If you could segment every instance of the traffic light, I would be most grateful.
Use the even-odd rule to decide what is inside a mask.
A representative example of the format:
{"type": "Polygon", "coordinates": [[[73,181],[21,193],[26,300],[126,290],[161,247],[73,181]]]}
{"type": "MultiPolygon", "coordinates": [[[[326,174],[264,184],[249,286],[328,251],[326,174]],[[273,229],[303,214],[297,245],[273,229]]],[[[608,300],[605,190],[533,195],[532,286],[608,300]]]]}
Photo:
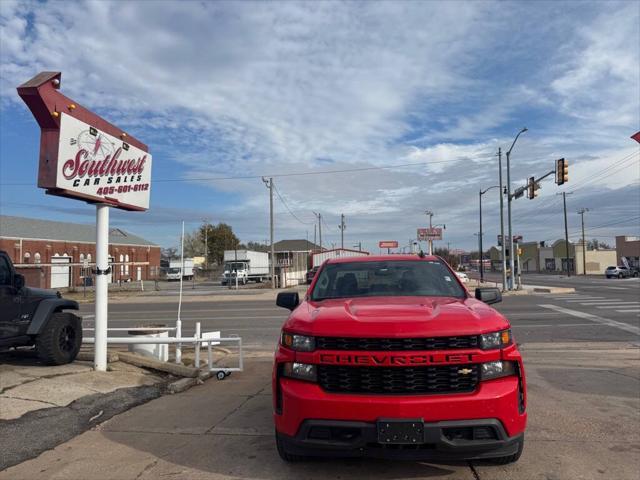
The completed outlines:
{"type": "Polygon", "coordinates": [[[556,160],[556,184],[561,185],[568,182],[568,161],[563,158],[556,160]]]}
{"type": "Polygon", "coordinates": [[[536,182],[534,177],[529,177],[529,179],[527,187],[527,195],[529,199],[533,199],[537,197],[538,195],[539,184],[536,182]]]}

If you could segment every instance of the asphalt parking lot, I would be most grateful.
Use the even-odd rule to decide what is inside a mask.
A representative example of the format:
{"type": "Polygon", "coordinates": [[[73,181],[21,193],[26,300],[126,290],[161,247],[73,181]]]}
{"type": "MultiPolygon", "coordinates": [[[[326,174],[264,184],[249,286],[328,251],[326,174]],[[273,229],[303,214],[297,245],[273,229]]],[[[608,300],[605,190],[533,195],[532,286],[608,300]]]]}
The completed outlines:
{"type": "MultiPolygon", "coordinates": [[[[529,420],[524,453],[518,464],[500,467],[479,464],[435,465],[419,462],[396,462],[373,460],[322,460],[290,465],[282,462],[276,452],[272,433],[270,380],[271,356],[285,312],[269,302],[248,301],[187,303],[182,307],[186,333],[200,320],[204,328],[242,335],[247,347],[246,372],[235,374],[222,382],[211,380],[180,395],[162,397],[128,411],[34,459],[0,473],[0,479],[63,478],[153,479],[157,478],[330,479],[429,479],[637,479],[640,466],[640,330],[638,298],[640,283],[633,279],[606,284],[586,284],[573,294],[512,296],[496,307],[512,321],[514,336],[524,353],[529,392],[529,420]]],[[[112,324],[163,320],[170,321],[176,314],[165,305],[120,304],[111,306],[110,316],[112,324]]]]}

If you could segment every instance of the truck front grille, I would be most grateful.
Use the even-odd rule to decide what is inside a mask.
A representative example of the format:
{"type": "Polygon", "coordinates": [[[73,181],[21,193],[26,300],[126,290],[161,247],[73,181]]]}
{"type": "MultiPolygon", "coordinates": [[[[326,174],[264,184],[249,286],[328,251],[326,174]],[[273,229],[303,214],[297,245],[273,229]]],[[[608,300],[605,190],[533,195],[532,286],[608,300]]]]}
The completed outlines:
{"type": "Polygon", "coordinates": [[[316,337],[316,345],[318,349],[329,350],[349,350],[380,351],[415,351],[438,350],[479,348],[479,343],[478,336],[451,336],[449,337],[405,338],[363,338],[341,337],[316,337]]]}
{"type": "Polygon", "coordinates": [[[401,395],[462,393],[474,391],[479,381],[478,364],[458,365],[415,367],[364,367],[321,365],[317,365],[318,379],[319,385],[326,391],[338,393],[387,394],[401,395]]]}

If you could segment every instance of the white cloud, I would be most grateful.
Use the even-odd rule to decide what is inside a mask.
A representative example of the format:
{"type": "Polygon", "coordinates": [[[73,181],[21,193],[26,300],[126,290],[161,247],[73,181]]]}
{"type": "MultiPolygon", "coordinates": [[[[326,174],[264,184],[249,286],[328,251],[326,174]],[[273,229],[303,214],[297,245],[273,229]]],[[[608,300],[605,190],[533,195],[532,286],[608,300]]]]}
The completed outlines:
{"type": "MultiPolygon", "coordinates": [[[[571,159],[572,177],[578,180],[626,154],[632,127],[638,125],[638,57],[637,6],[630,5],[586,21],[557,51],[529,31],[540,49],[534,53],[545,61],[520,59],[540,74],[530,81],[518,73],[518,64],[506,69],[499,59],[510,48],[501,42],[511,28],[504,18],[520,13],[521,5],[484,2],[150,2],[0,2],[0,93],[4,102],[17,100],[14,88],[40,70],[62,70],[64,93],[98,110],[150,144],[155,155],[174,162],[176,173],[192,179],[341,169],[423,162],[421,166],[330,175],[275,178],[290,208],[305,221],[313,220],[312,210],[324,211],[329,219],[345,212],[354,224],[348,232],[375,235],[396,231],[407,237],[424,220],[423,209],[436,209],[450,227],[447,234],[473,243],[477,189],[496,183],[496,148],[507,146],[524,121],[534,116],[539,125],[520,139],[514,154],[514,179],[546,171],[560,155],[571,159]]],[[[200,206],[232,221],[250,237],[253,226],[265,216],[266,192],[259,179],[197,182],[224,194],[242,194],[238,203],[219,212],[215,204],[200,206]]],[[[279,231],[284,235],[304,229],[277,201],[279,231]]],[[[636,181],[632,171],[595,182],[598,187],[618,187],[636,181]]],[[[572,24],[572,19],[545,19],[549,22],[572,24]]]]}

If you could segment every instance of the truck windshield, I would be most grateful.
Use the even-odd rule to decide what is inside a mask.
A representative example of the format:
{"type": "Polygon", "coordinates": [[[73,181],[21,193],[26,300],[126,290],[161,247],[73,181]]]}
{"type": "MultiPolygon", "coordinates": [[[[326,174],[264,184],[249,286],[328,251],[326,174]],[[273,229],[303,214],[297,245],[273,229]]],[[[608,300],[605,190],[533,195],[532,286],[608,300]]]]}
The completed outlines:
{"type": "Polygon", "coordinates": [[[388,261],[374,261],[328,264],[323,268],[311,294],[311,300],[317,301],[334,298],[345,298],[387,296],[441,296],[462,298],[466,297],[466,292],[460,285],[446,266],[441,261],[409,261],[392,260],[388,261]]]}
{"type": "Polygon", "coordinates": [[[229,263],[226,265],[226,269],[229,270],[244,270],[245,268],[245,264],[243,263],[237,263],[233,262],[235,263],[229,263]]]}
{"type": "Polygon", "coordinates": [[[181,268],[169,268],[167,272],[173,274],[180,273],[181,268]]]}

